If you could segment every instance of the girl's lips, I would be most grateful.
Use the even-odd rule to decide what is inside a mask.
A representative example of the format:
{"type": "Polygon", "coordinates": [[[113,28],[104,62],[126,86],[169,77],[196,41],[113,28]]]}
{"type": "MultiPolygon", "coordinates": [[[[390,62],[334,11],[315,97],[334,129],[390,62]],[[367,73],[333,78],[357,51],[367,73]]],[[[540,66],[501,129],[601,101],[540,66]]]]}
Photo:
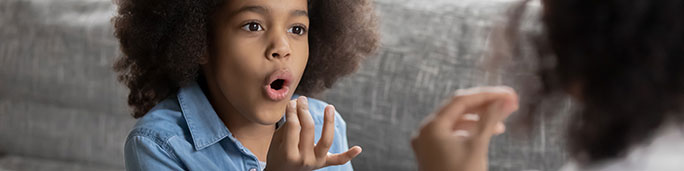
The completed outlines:
{"type": "Polygon", "coordinates": [[[290,71],[287,69],[280,69],[271,73],[266,79],[265,84],[263,87],[265,95],[271,100],[276,101],[280,101],[287,98],[290,90],[290,84],[292,76],[290,71]]]}
{"type": "Polygon", "coordinates": [[[264,88],[268,98],[271,100],[275,101],[279,101],[287,98],[287,96],[289,92],[289,87],[284,87],[278,90],[276,90],[270,87],[270,85],[266,85],[265,88],[264,88]]]}

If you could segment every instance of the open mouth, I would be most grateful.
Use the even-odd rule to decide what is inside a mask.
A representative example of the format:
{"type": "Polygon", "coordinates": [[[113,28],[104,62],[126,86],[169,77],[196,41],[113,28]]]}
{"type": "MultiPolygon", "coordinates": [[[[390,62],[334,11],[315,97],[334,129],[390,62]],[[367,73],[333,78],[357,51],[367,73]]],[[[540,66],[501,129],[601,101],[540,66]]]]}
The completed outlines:
{"type": "Polygon", "coordinates": [[[279,101],[285,99],[287,99],[287,97],[289,93],[289,88],[291,77],[292,77],[290,72],[286,69],[281,69],[283,70],[278,70],[272,73],[268,76],[266,80],[266,84],[264,87],[265,93],[268,98],[274,101],[279,101]]]}
{"type": "Polygon", "coordinates": [[[284,79],[277,79],[270,84],[271,89],[278,90],[282,89],[284,85],[285,81],[284,79]]]}

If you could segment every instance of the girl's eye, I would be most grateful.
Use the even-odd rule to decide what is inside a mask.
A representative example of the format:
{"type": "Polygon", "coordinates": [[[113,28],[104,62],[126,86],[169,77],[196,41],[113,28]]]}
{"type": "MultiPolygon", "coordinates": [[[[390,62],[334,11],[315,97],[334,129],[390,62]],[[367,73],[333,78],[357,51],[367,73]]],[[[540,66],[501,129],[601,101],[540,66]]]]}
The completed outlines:
{"type": "Polygon", "coordinates": [[[263,31],[263,27],[258,23],[254,22],[249,22],[251,23],[248,23],[242,26],[242,29],[246,31],[254,32],[259,31],[263,31]]]}
{"type": "Polygon", "coordinates": [[[306,29],[304,27],[300,26],[293,26],[295,27],[290,27],[292,28],[288,29],[288,32],[293,33],[297,35],[304,35],[302,34],[306,33],[306,29]]]}

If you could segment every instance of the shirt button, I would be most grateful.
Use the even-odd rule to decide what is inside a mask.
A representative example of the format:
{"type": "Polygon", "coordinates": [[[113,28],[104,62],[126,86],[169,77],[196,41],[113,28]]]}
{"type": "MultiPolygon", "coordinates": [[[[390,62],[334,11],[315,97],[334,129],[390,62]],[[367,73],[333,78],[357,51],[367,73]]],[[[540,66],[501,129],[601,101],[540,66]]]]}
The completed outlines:
{"type": "Polygon", "coordinates": [[[254,168],[250,168],[252,169],[249,169],[249,171],[256,171],[258,170],[254,168]]]}

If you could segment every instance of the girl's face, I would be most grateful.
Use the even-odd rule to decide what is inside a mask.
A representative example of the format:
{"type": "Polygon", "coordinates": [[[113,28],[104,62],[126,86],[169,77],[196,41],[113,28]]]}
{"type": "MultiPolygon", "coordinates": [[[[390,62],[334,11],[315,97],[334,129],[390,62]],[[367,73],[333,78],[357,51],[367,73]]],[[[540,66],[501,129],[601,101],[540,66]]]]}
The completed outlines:
{"type": "Polygon", "coordinates": [[[214,105],[230,105],[213,108],[223,108],[239,114],[250,121],[265,125],[274,124],[280,120],[285,111],[289,100],[297,87],[306,66],[309,54],[308,43],[308,31],[309,21],[306,0],[228,0],[223,7],[219,7],[213,18],[213,38],[212,53],[208,63],[203,65],[204,72],[210,87],[215,87],[211,93],[211,99],[220,101],[225,103],[214,103],[214,105]]]}

